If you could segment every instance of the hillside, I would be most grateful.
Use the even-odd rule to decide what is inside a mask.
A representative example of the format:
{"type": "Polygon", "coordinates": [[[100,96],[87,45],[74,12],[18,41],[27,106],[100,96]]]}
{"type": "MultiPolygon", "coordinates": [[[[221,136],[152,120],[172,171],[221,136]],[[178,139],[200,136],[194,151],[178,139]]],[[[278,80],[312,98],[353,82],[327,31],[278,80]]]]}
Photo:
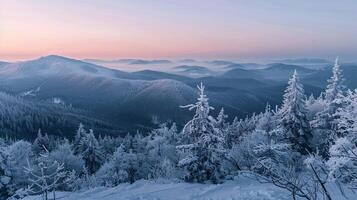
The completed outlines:
{"type": "MultiPolygon", "coordinates": [[[[58,98],[78,109],[87,111],[91,113],[96,113],[95,118],[102,120],[119,127],[126,131],[134,132],[138,130],[148,130],[156,126],[152,119],[159,119],[159,124],[169,120],[175,120],[180,127],[188,118],[189,113],[178,106],[186,104],[194,99],[196,85],[202,82],[207,86],[207,91],[212,101],[212,105],[218,109],[212,112],[215,116],[221,107],[225,107],[228,114],[232,117],[236,116],[243,117],[252,113],[262,111],[267,103],[274,105],[280,104],[281,98],[287,79],[296,68],[300,74],[306,86],[306,92],[317,94],[325,83],[325,79],[317,78],[310,79],[304,77],[313,77],[318,72],[295,65],[271,64],[268,68],[262,69],[221,68],[227,71],[222,74],[200,65],[181,65],[175,69],[177,74],[151,70],[144,70],[130,73],[60,56],[50,55],[33,60],[13,63],[5,63],[0,69],[0,90],[15,96],[22,96],[25,100],[40,101],[47,101],[54,98],[58,98]]],[[[214,61],[213,64],[233,64],[228,62],[214,61]]],[[[125,62],[131,62],[136,59],[129,59],[125,62]]]]}
{"type": "Polygon", "coordinates": [[[13,96],[0,92],[0,128],[1,130],[0,135],[2,136],[6,135],[10,137],[25,138],[30,138],[32,139],[36,137],[38,129],[51,135],[72,138],[79,124],[82,123],[89,127],[90,127],[102,134],[113,134],[115,131],[116,135],[122,131],[120,129],[99,119],[92,113],[66,106],[56,104],[50,101],[40,102],[36,102],[13,96]]]}

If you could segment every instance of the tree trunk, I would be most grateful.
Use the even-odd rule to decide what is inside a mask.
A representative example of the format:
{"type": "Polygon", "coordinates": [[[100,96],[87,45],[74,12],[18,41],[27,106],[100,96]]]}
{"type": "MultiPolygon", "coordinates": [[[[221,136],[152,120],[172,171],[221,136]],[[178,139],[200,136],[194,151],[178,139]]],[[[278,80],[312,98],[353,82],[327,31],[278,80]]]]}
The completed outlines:
{"type": "Polygon", "coordinates": [[[55,190],[53,190],[53,200],[56,200],[55,190]]]}

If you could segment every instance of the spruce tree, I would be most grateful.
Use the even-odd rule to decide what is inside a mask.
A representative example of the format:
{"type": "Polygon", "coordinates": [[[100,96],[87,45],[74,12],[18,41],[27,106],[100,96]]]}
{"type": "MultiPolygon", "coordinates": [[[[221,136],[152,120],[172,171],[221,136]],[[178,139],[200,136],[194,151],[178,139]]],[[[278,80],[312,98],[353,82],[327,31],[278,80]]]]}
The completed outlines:
{"type": "Polygon", "coordinates": [[[295,71],[288,83],[284,96],[283,104],[279,112],[280,117],[281,121],[281,125],[285,133],[285,137],[288,143],[290,143],[294,149],[303,154],[307,154],[311,149],[309,144],[312,137],[309,122],[307,119],[306,110],[304,90],[302,85],[299,81],[298,73],[295,71]]]}
{"type": "Polygon", "coordinates": [[[202,83],[198,86],[199,96],[196,103],[188,105],[183,107],[191,110],[195,109],[195,114],[192,120],[189,121],[184,127],[182,132],[187,138],[186,143],[175,147],[182,153],[183,157],[179,162],[179,166],[185,170],[185,175],[184,179],[189,182],[201,182],[210,181],[214,183],[220,182],[224,175],[222,168],[222,157],[224,153],[223,147],[224,141],[219,130],[215,128],[210,118],[209,113],[213,108],[209,105],[208,99],[204,92],[204,87],[202,83]]]}
{"type": "Polygon", "coordinates": [[[335,63],[332,69],[332,75],[328,82],[325,93],[324,92],[323,110],[317,113],[314,119],[311,123],[311,125],[314,129],[314,136],[316,142],[319,142],[316,145],[319,150],[324,158],[328,158],[328,150],[334,137],[336,137],[337,131],[337,125],[339,116],[334,114],[338,109],[342,107],[344,95],[343,97],[343,91],[344,87],[343,82],[342,71],[338,63],[338,59],[336,57],[335,63]]]}

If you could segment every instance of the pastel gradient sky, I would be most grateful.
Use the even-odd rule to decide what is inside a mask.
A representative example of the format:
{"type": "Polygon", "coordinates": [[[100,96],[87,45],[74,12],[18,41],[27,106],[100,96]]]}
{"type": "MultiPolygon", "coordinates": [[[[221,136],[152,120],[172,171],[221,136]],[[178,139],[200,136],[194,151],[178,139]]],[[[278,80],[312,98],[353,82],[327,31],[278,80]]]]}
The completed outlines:
{"type": "Polygon", "coordinates": [[[17,60],[33,58],[50,54],[57,54],[77,58],[99,58],[103,59],[124,58],[194,58],[209,59],[272,58],[295,57],[324,57],[329,58],[337,56],[347,59],[357,58],[357,0],[301,0],[297,1],[277,0],[179,0],[65,0],[58,1],[50,0],[0,0],[0,60],[17,60]]]}

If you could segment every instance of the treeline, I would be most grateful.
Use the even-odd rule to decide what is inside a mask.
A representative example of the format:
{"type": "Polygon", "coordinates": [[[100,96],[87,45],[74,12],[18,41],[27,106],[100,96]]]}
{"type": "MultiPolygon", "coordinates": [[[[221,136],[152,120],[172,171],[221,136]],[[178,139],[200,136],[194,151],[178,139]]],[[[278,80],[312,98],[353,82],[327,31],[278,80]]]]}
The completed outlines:
{"type": "Polygon", "coordinates": [[[0,141],[0,193],[2,197],[19,198],[27,195],[40,194],[46,199],[50,193],[55,196],[55,190],[68,191],[83,190],[99,186],[112,187],[125,182],[132,183],[140,179],[171,179],[202,183],[221,183],[228,179],[232,179],[240,173],[248,173],[261,180],[269,182],[290,192],[293,198],[318,199],[332,199],[328,185],[335,184],[340,188],[355,189],[357,181],[357,92],[344,89],[340,65],[336,61],[327,88],[319,97],[306,97],[296,72],[291,76],[286,89],[282,106],[272,109],[268,104],[264,112],[241,119],[236,118],[231,122],[227,122],[227,116],[222,108],[218,116],[212,117],[209,112],[213,109],[209,104],[209,98],[205,95],[203,83],[198,86],[199,95],[196,103],[182,107],[195,111],[192,118],[180,131],[174,124],[163,124],[145,136],[138,134],[114,138],[110,136],[96,137],[93,131],[80,124],[73,140],[61,139],[52,140],[40,132],[34,142],[5,140],[0,141]]]}

